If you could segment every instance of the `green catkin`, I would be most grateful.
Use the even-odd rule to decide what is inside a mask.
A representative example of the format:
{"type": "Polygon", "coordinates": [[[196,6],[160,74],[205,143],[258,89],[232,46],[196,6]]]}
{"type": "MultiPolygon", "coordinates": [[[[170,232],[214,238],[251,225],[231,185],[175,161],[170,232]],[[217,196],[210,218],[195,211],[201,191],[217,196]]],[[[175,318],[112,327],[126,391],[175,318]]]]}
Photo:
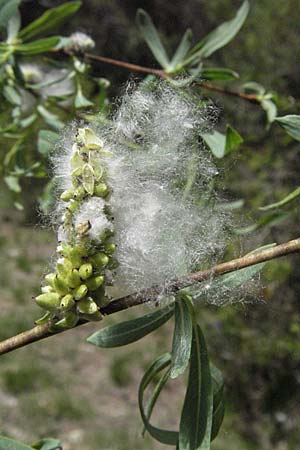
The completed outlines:
{"type": "Polygon", "coordinates": [[[105,177],[105,171],[101,162],[101,153],[103,149],[103,143],[89,127],[79,129],[73,146],[70,162],[71,172],[69,176],[73,187],[62,192],[60,196],[62,202],[62,230],[67,238],[57,246],[58,257],[55,270],[44,277],[45,283],[41,288],[42,294],[36,297],[37,304],[48,312],[36,322],[41,323],[51,320],[55,327],[64,328],[74,327],[80,319],[95,321],[102,318],[99,308],[107,304],[109,300],[105,290],[107,276],[107,285],[111,285],[113,280],[112,272],[104,268],[117,265],[111,256],[117,248],[112,240],[113,232],[108,214],[105,219],[109,226],[101,230],[95,242],[94,235],[89,234],[92,226],[89,220],[83,220],[77,223],[76,215],[91,201],[98,198],[97,202],[103,202],[103,211],[108,210],[104,199],[109,197],[110,190],[105,177]]]}

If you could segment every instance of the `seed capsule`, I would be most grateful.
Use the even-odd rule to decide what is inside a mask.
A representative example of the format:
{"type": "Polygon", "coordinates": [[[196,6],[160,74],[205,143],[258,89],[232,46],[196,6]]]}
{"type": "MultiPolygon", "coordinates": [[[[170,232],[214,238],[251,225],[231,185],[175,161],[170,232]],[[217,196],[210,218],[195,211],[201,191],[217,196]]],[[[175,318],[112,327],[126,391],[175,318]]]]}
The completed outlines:
{"type": "Polygon", "coordinates": [[[89,290],[94,291],[100,287],[104,283],[104,279],[105,279],[103,275],[99,275],[94,277],[93,277],[86,280],[86,284],[89,290]]]}
{"type": "Polygon", "coordinates": [[[79,187],[75,189],[74,194],[74,199],[78,201],[82,200],[86,194],[86,192],[83,186],[79,186],[79,187]]]}
{"type": "Polygon", "coordinates": [[[65,313],[65,317],[55,323],[54,328],[56,327],[63,328],[72,328],[76,325],[78,321],[78,315],[70,311],[65,313]]]}
{"type": "Polygon", "coordinates": [[[54,288],[57,293],[61,295],[66,295],[69,291],[69,287],[65,280],[59,275],[57,275],[54,280],[54,288]]]}
{"type": "Polygon", "coordinates": [[[93,314],[98,311],[98,309],[97,305],[93,300],[91,297],[86,297],[82,299],[77,303],[77,308],[80,313],[85,314],[89,314],[87,315],[93,314]]]}
{"type": "Polygon", "coordinates": [[[69,271],[73,268],[72,264],[70,260],[66,258],[59,258],[57,261],[57,262],[56,266],[59,273],[62,277],[65,277],[69,271]]]}
{"type": "Polygon", "coordinates": [[[88,289],[87,285],[83,284],[81,284],[81,285],[74,289],[73,294],[75,300],[78,301],[85,297],[88,291],[88,289]]]}
{"type": "Polygon", "coordinates": [[[60,195],[60,199],[66,202],[71,201],[69,200],[73,199],[74,195],[74,190],[70,189],[71,190],[66,190],[60,195]]]}
{"type": "Polygon", "coordinates": [[[35,299],[38,305],[43,308],[50,311],[55,311],[58,309],[60,302],[60,295],[57,293],[47,293],[37,296],[35,299]]]}
{"type": "Polygon", "coordinates": [[[50,273],[45,276],[46,283],[47,282],[53,289],[54,287],[54,281],[56,277],[56,274],[54,273],[50,273]]]}
{"type": "Polygon", "coordinates": [[[66,294],[62,299],[60,303],[60,309],[64,311],[69,311],[67,310],[71,310],[75,303],[72,295],[70,294],[66,294]]]}
{"type": "Polygon", "coordinates": [[[66,279],[67,285],[71,288],[75,288],[81,284],[81,281],[79,273],[77,269],[73,269],[68,275],[66,279]]]}
{"type": "Polygon", "coordinates": [[[109,260],[108,256],[104,253],[100,252],[90,257],[91,263],[99,269],[101,269],[105,267],[108,264],[109,260]]]}
{"type": "Polygon", "coordinates": [[[41,291],[42,293],[46,293],[53,292],[54,291],[53,287],[52,287],[48,285],[44,286],[41,287],[41,291]]]}
{"type": "Polygon", "coordinates": [[[90,321],[99,321],[103,319],[103,317],[99,310],[92,314],[81,314],[82,319],[84,319],[90,321]]]}
{"type": "Polygon", "coordinates": [[[104,249],[106,253],[110,255],[114,253],[116,250],[116,245],[114,243],[110,242],[104,244],[104,249]]]}
{"type": "Polygon", "coordinates": [[[98,196],[99,197],[106,197],[109,192],[108,186],[104,183],[98,183],[94,188],[94,195],[98,196]]]}
{"type": "Polygon", "coordinates": [[[93,272],[93,268],[92,264],[88,263],[84,263],[86,264],[81,265],[79,269],[79,274],[81,278],[81,279],[85,280],[89,278],[92,274],[93,272]]]}
{"type": "Polygon", "coordinates": [[[77,209],[79,205],[79,202],[73,199],[72,199],[68,202],[67,207],[67,209],[72,213],[74,213],[77,209]]]}
{"type": "Polygon", "coordinates": [[[110,258],[108,265],[107,264],[108,269],[112,270],[116,269],[119,265],[119,261],[118,263],[117,259],[114,258],[110,258]]]}

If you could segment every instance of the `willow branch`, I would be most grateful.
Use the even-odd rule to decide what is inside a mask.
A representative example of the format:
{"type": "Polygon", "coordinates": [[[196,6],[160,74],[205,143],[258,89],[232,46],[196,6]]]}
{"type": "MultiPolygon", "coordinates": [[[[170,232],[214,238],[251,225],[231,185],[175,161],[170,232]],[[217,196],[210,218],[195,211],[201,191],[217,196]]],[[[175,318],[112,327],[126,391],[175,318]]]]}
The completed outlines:
{"type": "MultiPolygon", "coordinates": [[[[167,294],[175,293],[183,288],[215,277],[219,275],[228,273],[276,258],[290,254],[300,252],[300,238],[296,239],[259,252],[252,253],[236,259],[216,265],[206,270],[196,272],[182,278],[171,280],[167,288],[167,294]]],[[[0,355],[4,354],[59,333],[67,331],[67,329],[52,331],[50,322],[45,324],[40,325],[0,342],[0,355]]],[[[154,286],[154,287],[142,290],[135,294],[126,296],[115,300],[105,307],[100,310],[103,315],[109,315],[139,305],[150,302],[155,302],[162,290],[162,286],[154,286]]],[[[87,322],[81,321],[76,325],[79,326],[87,322]]]]}
{"type": "MultiPolygon", "coordinates": [[[[128,62],[115,59],[92,54],[90,53],[84,53],[83,56],[87,60],[99,62],[112,65],[128,70],[139,73],[149,74],[157,76],[161,78],[169,78],[171,74],[167,74],[164,70],[151,68],[134,64],[128,62]]],[[[203,88],[208,90],[213,91],[226,95],[237,97],[241,99],[246,100],[253,103],[259,103],[256,94],[250,94],[233,91],[215,85],[204,81],[196,82],[203,88]]],[[[64,49],[64,53],[70,56],[72,53],[64,49]]]]}

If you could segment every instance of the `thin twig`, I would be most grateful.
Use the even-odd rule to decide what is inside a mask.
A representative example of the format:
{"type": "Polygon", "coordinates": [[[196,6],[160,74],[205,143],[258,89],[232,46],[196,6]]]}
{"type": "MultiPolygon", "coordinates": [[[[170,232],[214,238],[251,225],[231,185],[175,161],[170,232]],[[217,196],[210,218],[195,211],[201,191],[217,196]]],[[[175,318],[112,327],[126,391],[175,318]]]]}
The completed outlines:
{"type": "MultiPolygon", "coordinates": [[[[231,272],[279,257],[294,253],[300,252],[300,238],[293,240],[259,252],[252,253],[236,259],[216,265],[207,270],[196,272],[179,279],[175,279],[168,284],[168,293],[175,293],[179,290],[190,285],[200,282],[212,277],[231,272]]],[[[50,330],[51,324],[39,325],[31,329],[0,342],[0,355],[11,352],[16,349],[67,330],[65,329],[56,331],[50,330]]],[[[141,304],[151,302],[155,302],[162,290],[162,286],[157,286],[143,290],[138,293],[121,298],[113,301],[107,306],[101,309],[102,315],[109,315],[141,304]]],[[[80,322],[78,326],[87,322],[80,322]]]]}
{"type": "MultiPolygon", "coordinates": [[[[128,62],[115,59],[92,54],[90,53],[84,53],[83,56],[86,59],[103,63],[117,66],[127,70],[140,73],[151,74],[157,76],[161,78],[168,78],[172,75],[166,73],[164,70],[151,68],[134,64],[128,62]]],[[[226,95],[237,97],[250,102],[255,103],[259,103],[256,94],[248,94],[235,91],[228,90],[210,83],[202,81],[197,81],[197,84],[203,88],[208,90],[213,91],[226,95]]],[[[66,50],[63,52],[70,56],[72,53],[66,50]]]]}

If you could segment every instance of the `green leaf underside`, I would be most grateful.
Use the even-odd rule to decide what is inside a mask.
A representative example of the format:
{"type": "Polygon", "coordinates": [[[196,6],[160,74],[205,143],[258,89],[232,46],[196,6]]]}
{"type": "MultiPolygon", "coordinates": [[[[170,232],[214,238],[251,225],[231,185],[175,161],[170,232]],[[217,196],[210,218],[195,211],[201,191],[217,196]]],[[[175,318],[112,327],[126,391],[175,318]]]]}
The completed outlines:
{"type": "Polygon", "coordinates": [[[146,11],[142,9],[138,9],[136,18],[138,27],[141,34],[151,50],[153,54],[159,63],[164,69],[168,68],[170,64],[169,59],[160,39],[159,35],[153,23],[151,18],[146,11]]]}
{"type": "Polygon", "coordinates": [[[172,305],[132,320],[126,321],[103,329],[94,333],[86,339],[88,342],[102,348],[109,348],[121,346],[137,341],[161,326],[171,318],[174,312],[174,306],[172,305]]]}
{"type": "Polygon", "coordinates": [[[142,379],[139,387],[138,398],[139,406],[141,415],[145,428],[151,436],[160,442],[167,445],[176,445],[178,440],[178,432],[167,430],[161,429],[154,426],[150,423],[145,412],[143,402],[144,393],[147,387],[157,376],[161,371],[169,366],[171,362],[171,356],[168,352],[155,360],[147,370],[144,375],[142,379]]]}
{"type": "Polygon", "coordinates": [[[182,412],[180,424],[179,441],[179,450],[202,450],[210,448],[209,446],[211,429],[212,399],[212,386],[209,360],[205,341],[199,325],[195,324],[193,328],[193,335],[188,384],[182,412]]]}
{"type": "Polygon", "coordinates": [[[0,28],[5,28],[8,23],[8,22],[16,12],[21,2],[21,0],[0,0],[0,28]]]}
{"type": "Polygon", "coordinates": [[[72,15],[77,12],[81,5],[81,1],[71,1],[63,4],[55,8],[53,8],[47,11],[34,21],[20,31],[19,36],[22,40],[27,40],[32,38],[42,33],[45,33],[60,25],[65,21],[72,15]]]}
{"type": "Polygon", "coordinates": [[[182,65],[183,61],[189,50],[191,45],[192,36],[192,32],[191,29],[187,29],[170,63],[170,66],[173,70],[182,65]]]}
{"type": "Polygon", "coordinates": [[[32,450],[32,447],[12,439],[1,436],[0,437],[0,450],[32,450]]]}
{"type": "Polygon", "coordinates": [[[210,33],[191,50],[191,55],[186,62],[193,62],[200,59],[208,57],[212,54],[217,50],[223,47],[231,41],[239,31],[244,23],[249,11],[249,4],[248,0],[246,0],[242,5],[238,11],[236,15],[232,20],[225,22],[210,33]]]}
{"type": "Polygon", "coordinates": [[[171,372],[170,374],[171,378],[176,378],[184,372],[188,364],[190,356],[193,327],[192,324],[192,319],[190,305],[190,300],[184,297],[182,297],[175,302],[175,324],[173,337],[172,350],[172,355],[171,372]]]}
{"type": "Polygon", "coordinates": [[[59,138],[59,134],[53,131],[49,130],[40,130],[38,136],[38,149],[39,153],[45,156],[49,154],[50,150],[51,152],[52,150],[59,138]]]}
{"type": "Polygon", "coordinates": [[[263,207],[258,208],[261,210],[266,211],[273,209],[279,208],[291,202],[300,196],[300,187],[298,187],[281,200],[279,201],[263,207]]]}
{"type": "Polygon", "coordinates": [[[287,116],[277,117],[275,119],[279,124],[287,133],[287,134],[293,138],[298,141],[300,141],[300,115],[285,115],[287,116]]]}

